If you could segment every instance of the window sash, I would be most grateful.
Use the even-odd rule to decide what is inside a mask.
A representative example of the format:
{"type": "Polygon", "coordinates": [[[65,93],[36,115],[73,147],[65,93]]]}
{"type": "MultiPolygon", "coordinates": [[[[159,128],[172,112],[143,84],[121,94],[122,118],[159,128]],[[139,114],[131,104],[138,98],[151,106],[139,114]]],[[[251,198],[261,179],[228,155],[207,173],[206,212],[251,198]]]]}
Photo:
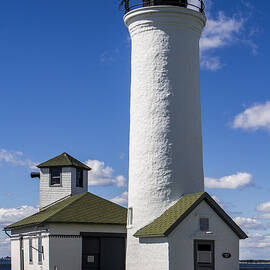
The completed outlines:
{"type": "Polygon", "coordinates": [[[61,185],[61,178],[62,172],[62,168],[51,168],[50,171],[50,186],[57,186],[61,185]]]}
{"type": "Polygon", "coordinates": [[[33,263],[33,255],[32,242],[32,238],[29,238],[29,263],[33,263]]]}
{"type": "Polygon", "coordinates": [[[76,169],[76,187],[83,187],[83,170],[81,169],[76,169]]]}
{"type": "Polygon", "coordinates": [[[42,239],[40,236],[38,239],[38,263],[41,264],[42,264],[42,258],[43,260],[42,255],[43,257],[42,248],[42,239]]]}
{"type": "Polygon", "coordinates": [[[209,218],[200,218],[200,230],[203,231],[208,231],[209,229],[209,218]]]}

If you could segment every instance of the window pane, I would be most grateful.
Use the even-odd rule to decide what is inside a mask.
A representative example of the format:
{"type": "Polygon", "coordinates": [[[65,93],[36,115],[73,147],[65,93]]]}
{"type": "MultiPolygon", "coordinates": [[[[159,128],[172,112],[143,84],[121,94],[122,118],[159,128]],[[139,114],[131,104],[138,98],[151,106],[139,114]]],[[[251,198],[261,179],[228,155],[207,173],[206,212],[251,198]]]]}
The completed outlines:
{"type": "Polygon", "coordinates": [[[51,179],[50,184],[51,186],[56,185],[60,185],[61,183],[61,173],[62,169],[60,168],[52,168],[50,171],[51,179]]]}
{"type": "Polygon", "coordinates": [[[211,244],[198,244],[198,251],[211,251],[211,244]]]}
{"type": "Polygon", "coordinates": [[[29,238],[29,262],[32,263],[33,261],[32,245],[32,238],[29,238]]]}
{"type": "Polygon", "coordinates": [[[79,187],[83,187],[83,170],[81,169],[76,169],[76,186],[79,187]]]}
{"type": "Polygon", "coordinates": [[[207,218],[200,218],[200,230],[203,231],[208,231],[209,229],[209,219],[207,218]]]}
{"type": "Polygon", "coordinates": [[[52,172],[52,177],[60,177],[61,171],[60,169],[53,169],[52,172]]]}
{"type": "Polygon", "coordinates": [[[40,236],[38,239],[38,262],[41,263],[42,263],[42,254],[43,256],[42,251],[42,239],[40,236]]]}
{"type": "Polygon", "coordinates": [[[133,208],[128,208],[128,225],[132,225],[133,223],[133,208]]]}

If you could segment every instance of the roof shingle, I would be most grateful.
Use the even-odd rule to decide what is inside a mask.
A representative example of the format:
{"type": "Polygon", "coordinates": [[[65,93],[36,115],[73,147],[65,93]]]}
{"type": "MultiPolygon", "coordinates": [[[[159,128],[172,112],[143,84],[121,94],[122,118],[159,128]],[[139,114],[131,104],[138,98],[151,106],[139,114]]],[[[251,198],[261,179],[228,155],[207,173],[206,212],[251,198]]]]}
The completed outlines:
{"type": "Polygon", "coordinates": [[[78,160],[74,158],[65,152],[47,161],[42,163],[37,166],[38,168],[57,167],[73,167],[82,168],[86,170],[91,170],[91,168],[90,168],[78,160]]]}
{"type": "Polygon", "coordinates": [[[134,236],[139,238],[142,237],[161,237],[168,236],[178,225],[182,221],[190,214],[195,207],[199,205],[201,201],[205,200],[212,208],[224,221],[239,237],[241,239],[247,238],[247,236],[241,229],[224,211],[211,197],[207,192],[203,192],[201,193],[187,194],[181,197],[177,202],[151,223],[142,228],[135,233],[134,236]]]}
{"type": "Polygon", "coordinates": [[[99,197],[93,194],[87,192],[72,196],[49,207],[39,212],[20,221],[10,225],[5,228],[5,230],[8,230],[20,227],[45,224],[46,223],[77,223],[100,224],[114,224],[125,225],[127,217],[127,209],[121,206],[107,200],[99,197]]]}

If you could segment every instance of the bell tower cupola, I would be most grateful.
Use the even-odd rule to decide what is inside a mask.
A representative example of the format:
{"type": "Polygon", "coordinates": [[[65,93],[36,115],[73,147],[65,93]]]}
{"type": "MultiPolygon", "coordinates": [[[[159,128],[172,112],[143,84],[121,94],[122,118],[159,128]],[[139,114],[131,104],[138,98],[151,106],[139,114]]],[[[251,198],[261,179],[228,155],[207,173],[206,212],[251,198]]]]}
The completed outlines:
{"type": "Polygon", "coordinates": [[[62,153],[62,154],[36,166],[40,169],[40,209],[50,205],[68,196],[71,196],[76,194],[83,193],[88,191],[88,171],[91,170],[90,168],[81,162],[66,153],[62,153]]]}

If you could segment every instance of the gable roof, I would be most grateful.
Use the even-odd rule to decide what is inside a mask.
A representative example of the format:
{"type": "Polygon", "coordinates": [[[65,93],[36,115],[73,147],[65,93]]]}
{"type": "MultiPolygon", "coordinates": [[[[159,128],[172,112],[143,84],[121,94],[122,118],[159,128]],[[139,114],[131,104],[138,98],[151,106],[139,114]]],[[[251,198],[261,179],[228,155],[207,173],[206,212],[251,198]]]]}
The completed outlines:
{"type": "Polygon", "coordinates": [[[78,160],[74,158],[65,152],[47,161],[42,163],[37,166],[38,168],[57,167],[73,167],[82,168],[86,170],[91,170],[91,168],[90,168],[78,160]]]}
{"type": "Polygon", "coordinates": [[[215,201],[207,192],[203,192],[201,193],[187,194],[183,196],[172,206],[161,215],[152,222],[136,232],[134,236],[139,238],[142,237],[162,237],[167,236],[189,215],[204,199],[208,204],[217,214],[236,234],[240,239],[244,239],[248,237],[241,229],[225,212],[215,201]]]}
{"type": "Polygon", "coordinates": [[[20,227],[33,226],[33,225],[37,226],[48,223],[76,223],[99,224],[112,224],[125,225],[127,217],[127,209],[119,205],[90,193],[86,192],[86,193],[79,194],[72,196],[49,207],[39,212],[20,221],[10,225],[4,229],[7,230],[14,229],[20,227]]]}

